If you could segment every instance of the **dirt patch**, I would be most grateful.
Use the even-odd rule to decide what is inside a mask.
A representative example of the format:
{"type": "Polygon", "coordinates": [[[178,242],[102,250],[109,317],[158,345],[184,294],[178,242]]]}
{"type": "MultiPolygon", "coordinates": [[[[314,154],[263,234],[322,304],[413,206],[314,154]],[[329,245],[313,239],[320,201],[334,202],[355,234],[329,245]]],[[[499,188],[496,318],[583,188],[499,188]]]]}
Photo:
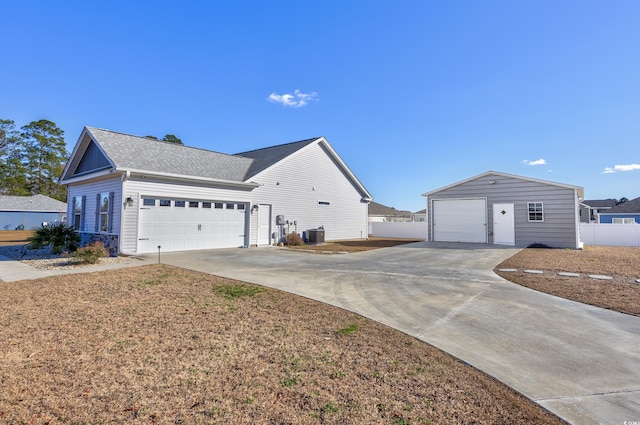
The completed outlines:
{"type": "Polygon", "coordinates": [[[287,247],[287,249],[320,251],[333,252],[358,252],[395,246],[410,243],[419,242],[422,240],[416,239],[384,238],[376,238],[372,237],[365,240],[352,240],[328,242],[328,243],[316,245],[292,246],[287,247]]]}
{"type": "Polygon", "coordinates": [[[536,290],[572,300],[640,317],[640,284],[636,283],[636,279],[640,279],[640,248],[630,247],[616,247],[588,246],[581,250],[571,250],[526,248],[497,266],[494,271],[505,279],[536,290]],[[610,280],[600,280],[589,278],[588,275],[605,275],[613,278],[610,280]],[[558,272],[578,273],[580,277],[566,277],[558,275],[558,272]],[[544,274],[532,274],[522,272],[529,269],[542,270],[544,274]],[[518,269],[517,272],[500,272],[506,268],[518,269]]]}
{"type": "Polygon", "coordinates": [[[437,349],[397,331],[335,307],[271,289],[163,265],[154,265],[127,269],[0,284],[0,404],[0,421],[7,423],[67,424],[72,423],[194,424],[207,423],[302,424],[336,424],[353,423],[384,424],[462,423],[557,424],[564,422],[501,383],[437,349]]]}
{"type": "Polygon", "coordinates": [[[34,232],[31,230],[26,230],[18,231],[14,230],[12,231],[0,231],[0,246],[21,245],[27,243],[27,239],[33,236],[34,232]]]}

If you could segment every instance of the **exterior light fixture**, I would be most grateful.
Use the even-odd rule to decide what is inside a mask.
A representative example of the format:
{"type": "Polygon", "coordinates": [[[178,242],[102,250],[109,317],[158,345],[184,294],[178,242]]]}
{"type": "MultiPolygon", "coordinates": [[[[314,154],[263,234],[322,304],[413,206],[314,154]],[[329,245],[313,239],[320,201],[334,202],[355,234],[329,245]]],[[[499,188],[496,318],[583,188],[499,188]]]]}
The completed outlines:
{"type": "Polygon", "coordinates": [[[254,204],[252,208],[254,211],[257,211],[259,208],[258,204],[254,204]]]}
{"type": "Polygon", "coordinates": [[[129,197],[126,198],[126,204],[128,207],[132,207],[133,205],[133,198],[129,196],[129,197]]]}
{"type": "Polygon", "coordinates": [[[490,180],[489,183],[491,185],[495,184],[496,182],[494,180],[490,180]]]}

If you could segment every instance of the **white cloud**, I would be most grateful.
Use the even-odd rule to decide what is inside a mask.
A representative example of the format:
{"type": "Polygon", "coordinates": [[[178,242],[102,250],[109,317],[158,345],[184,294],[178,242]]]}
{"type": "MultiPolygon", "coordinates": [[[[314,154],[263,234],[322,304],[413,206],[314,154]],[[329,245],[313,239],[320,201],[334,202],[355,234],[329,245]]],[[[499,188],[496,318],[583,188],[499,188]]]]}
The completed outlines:
{"type": "Polygon", "coordinates": [[[640,170],[640,164],[627,164],[625,165],[616,165],[613,167],[607,167],[603,170],[602,174],[614,173],[620,171],[627,171],[640,170]]]}
{"type": "Polygon", "coordinates": [[[284,106],[297,108],[305,106],[311,101],[317,101],[317,93],[313,92],[308,94],[296,89],[293,94],[286,93],[281,95],[276,93],[272,93],[268,96],[267,100],[273,103],[279,103],[284,106]]]}
{"type": "Polygon", "coordinates": [[[546,160],[542,159],[535,160],[533,161],[527,160],[523,160],[523,163],[533,166],[540,165],[544,165],[546,164],[546,160]]]}

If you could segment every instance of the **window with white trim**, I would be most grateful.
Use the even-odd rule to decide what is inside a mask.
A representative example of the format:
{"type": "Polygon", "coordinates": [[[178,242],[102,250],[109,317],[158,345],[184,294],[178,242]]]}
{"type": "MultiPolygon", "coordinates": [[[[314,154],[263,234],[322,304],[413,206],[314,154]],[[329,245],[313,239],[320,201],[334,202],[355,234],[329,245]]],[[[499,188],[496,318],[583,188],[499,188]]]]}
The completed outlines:
{"type": "Polygon", "coordinates": [[[111,210],[110,206],[111,202],[111,193],[107,192],[98,194],[98,232],[110,232],[110,214],[111,210]]]}
{"type": "Polygon", "coordinates": [[[635,224],[635,218],[612,218],[612,223],[615,224],[635,224]]]}
{"type": "Polygon", "coordinates": [[[82,230],[82,224],[84,217],[84,209],[85,197],[83,196],[73,197],[73,226],[74,230],[82,230]]]}
{"type": "Polygon", "coordinates": [[[528,222],[543,222],[544,218],[543,203],[541,202],[528,202],[528,222]]]}

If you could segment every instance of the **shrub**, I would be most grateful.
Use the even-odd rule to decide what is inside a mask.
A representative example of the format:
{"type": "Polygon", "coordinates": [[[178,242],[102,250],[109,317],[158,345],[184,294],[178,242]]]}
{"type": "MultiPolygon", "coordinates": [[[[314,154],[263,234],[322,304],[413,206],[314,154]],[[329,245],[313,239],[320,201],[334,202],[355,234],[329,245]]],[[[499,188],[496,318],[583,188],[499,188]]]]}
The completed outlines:
{"type": "Polygon", "coordinates": [[[75,258],[81,263],[90,264],[96,264],[100,258],[108,257],[109,253],[102,242],[95,242],[93,243],[77,249],[72,255],[75,258]]]}
{"type": "Polygon", "coordinates": [[[74,229],[72,226],[68,226],[63,223],[53,223],[34,230],[34,235],[28,239],[30,249],[39,249],[45,246],[51,245],[53,253],[59,254],[66,250],[71,251],[75,251],[77,248],[80,241],[80,236],[74,229]]]}
{"type": "Polygon", "coordinates": [[[286,245],[291,246],[300,246],[304,245],[304,243],[301,237],[296,232],[292,232],[287,235],[286,236],[286,245]]]}

